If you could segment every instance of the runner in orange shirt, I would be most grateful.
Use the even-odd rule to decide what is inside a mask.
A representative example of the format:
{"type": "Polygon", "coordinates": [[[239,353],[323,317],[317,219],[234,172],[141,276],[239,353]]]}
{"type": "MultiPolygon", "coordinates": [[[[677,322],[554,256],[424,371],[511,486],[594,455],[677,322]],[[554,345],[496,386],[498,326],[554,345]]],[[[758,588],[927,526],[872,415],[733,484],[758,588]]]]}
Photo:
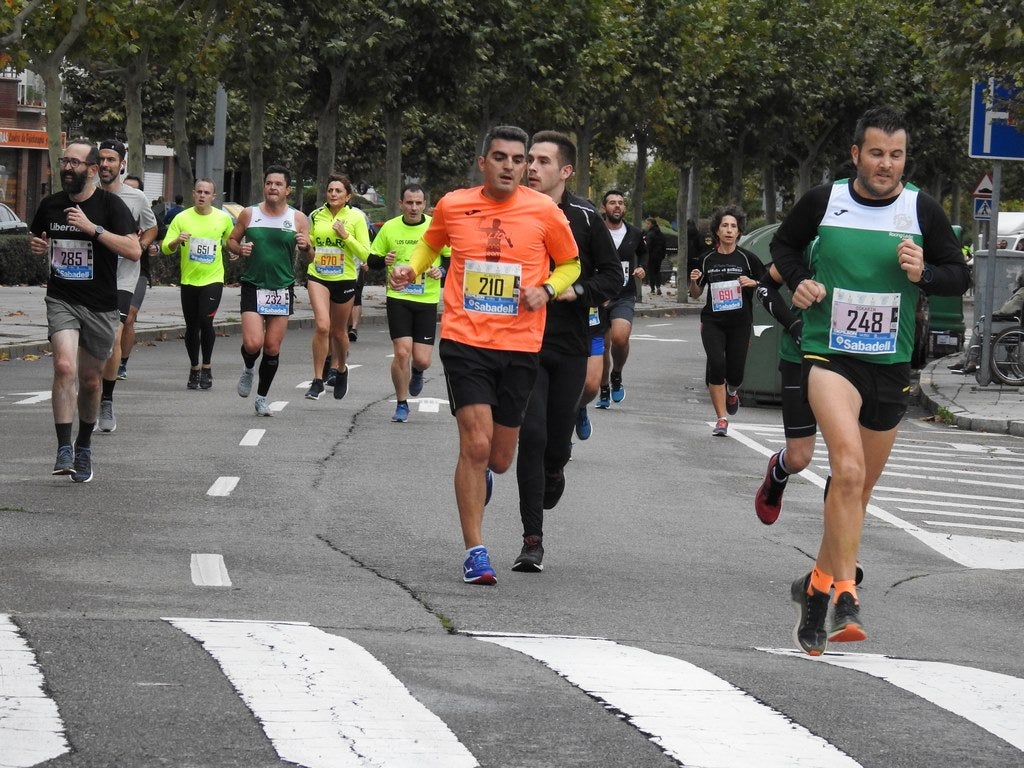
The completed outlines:
{"type": "Polygon", "coordinates": [[[462,577],[466,583],[494,584],[497,580],[482,538],[483,509],[490,495],[491,471],[504,473],[512,463],[525,408],[536,377],[548,301],[570,287],[581,272],[576,244],[564,215],[550,197],[520,185],[527,161],[527,133],[514,126],[497,126],[488,133],[477,161],[483,176],[483,186],[450,192],[438,202],[430,225],[407,265],[396,265],[389,278],[393,289],[401,290],[432,264],[443,246],[451,246],[451,261],[445,284],[439,353],[444,366],[450,406],[459,426],[460,448],[455,473],[455,490],[466,551],[462,577]]]}

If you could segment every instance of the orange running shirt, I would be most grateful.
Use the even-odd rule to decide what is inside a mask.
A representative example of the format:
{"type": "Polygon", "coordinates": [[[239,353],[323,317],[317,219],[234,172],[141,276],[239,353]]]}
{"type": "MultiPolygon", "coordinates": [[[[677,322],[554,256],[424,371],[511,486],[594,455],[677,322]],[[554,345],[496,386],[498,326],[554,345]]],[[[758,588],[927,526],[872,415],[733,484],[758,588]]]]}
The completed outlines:
{"type": "Polygon", "coordinates": [[[456,190],[445,195],[436,205],[431,223],[422,238],[436,252],[446,245],[451,245],[451,260],[445,283],[441,338],[481,348],[508,351],[538,352],[541,346],[546,318],[546,306],[533,312],[519,306],[520,287],[538,287],[550,276],[552,265],[577,259],[578,250],[565,216],[550,197],[520,185],[507,201],[497,202],[485,196],[482,187],[456,190]]]}

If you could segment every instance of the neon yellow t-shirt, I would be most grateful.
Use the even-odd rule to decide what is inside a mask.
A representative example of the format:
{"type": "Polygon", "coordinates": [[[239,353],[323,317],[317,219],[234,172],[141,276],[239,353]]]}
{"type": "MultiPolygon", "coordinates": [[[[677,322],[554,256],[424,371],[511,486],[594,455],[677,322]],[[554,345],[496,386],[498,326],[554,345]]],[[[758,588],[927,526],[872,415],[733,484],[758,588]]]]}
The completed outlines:
{"type": "Polygon", "coordinates": [[[225,282],[225,272],[223,254],[227,239],[233,228],[230,216],[222,210],[214,208],[207,214],[200,214],[193,206],[175,216],[161,245],[162,252],[169,256],[173,252],[170,244],[177,240],[181,232],[189,232],[190,240],[179,247],[181,276],[179,284],[201,286],[225,282]]]}

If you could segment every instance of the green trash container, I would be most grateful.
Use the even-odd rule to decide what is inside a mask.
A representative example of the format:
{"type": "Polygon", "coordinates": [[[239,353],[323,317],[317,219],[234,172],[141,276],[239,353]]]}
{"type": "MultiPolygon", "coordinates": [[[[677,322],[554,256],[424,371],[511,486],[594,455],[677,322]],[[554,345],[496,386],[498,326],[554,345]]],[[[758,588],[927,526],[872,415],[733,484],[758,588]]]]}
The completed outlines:
{"type": "Polygon", "coordinates": [[[781,376],[778,369],[780,334],[785,332],[779,323],[755,300],[753,306],[753,328],[744,373],[744,379],[739,391],[743,405],[759,404],[764,405],[777,405],[781,403],[781,376]]]}
{"type": "Polygon", "coordinates": [[[929,355],[932,359],[962,352],[966,328],[964,318],[962,296],[933,296],[928,297],[930,321],[929,355]]]}

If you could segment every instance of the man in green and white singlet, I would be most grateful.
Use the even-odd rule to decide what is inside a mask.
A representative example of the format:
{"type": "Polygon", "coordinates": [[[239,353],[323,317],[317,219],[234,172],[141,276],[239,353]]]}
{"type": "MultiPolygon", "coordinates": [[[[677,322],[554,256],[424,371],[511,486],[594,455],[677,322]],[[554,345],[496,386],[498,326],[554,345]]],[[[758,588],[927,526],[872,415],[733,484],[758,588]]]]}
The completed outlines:
{"type": "Polygon", "coordinates": [[[236,389],[241,397],[249,397],[255,375],[255,363],[262,353],[255,406],[257,416],[272,416],[267,396],[277,369],[281,345],[288,326],[288,319],[294,310],[294,260],[296,248],[306,253],[310,247],[308,219],[305,215],[289,206],[287,200],[292,191],[290,172],[284,166],[270,165],[264,175],[264,200],[261,204],[243,209],[228,239],[228,249],[234,259],[240,257],[248,259],[241,279],[242,345],[241,353],[245,364],[236,389]]]}
{"type": "Polygon", "coordinates": [[[812,656],[824,653],[827,643],[865,640],[868,634],[860,617],[855,581],[858,551],[865,513],[874,486],[883,471],[907,407],[916,305],[920,292],[936,295],[960,295],[969,287],[969,274],[949,221],[940,204],[903,179],[909,136],[901,113],[887,106],[869,109],[857,122],[851,154],[856,177],[813,188],[796,203],[771,242],[772,261],[793,292],[793,305],[803,310],[802,355],[807,398],[827,445],[832,476],[824,507],[824,530],[814,569],[791,584],[791,597],[800,610],[794,638],[801,649],[812,656]],[[825,631],[830,592],[835,594],[831,626],[825,631]]]}

